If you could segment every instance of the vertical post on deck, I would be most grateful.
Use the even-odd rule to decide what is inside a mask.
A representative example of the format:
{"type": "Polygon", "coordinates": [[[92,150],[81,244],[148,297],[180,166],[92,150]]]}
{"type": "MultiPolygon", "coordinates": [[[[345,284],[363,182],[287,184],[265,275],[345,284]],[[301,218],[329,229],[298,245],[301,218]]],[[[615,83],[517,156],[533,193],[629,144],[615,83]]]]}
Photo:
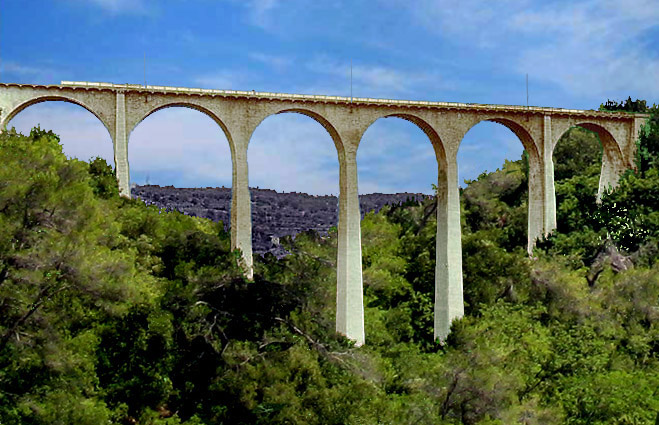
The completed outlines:
{"type": "Polygon", "coordinates": [[[551,115],[544,116],[543,137],[544,191],[544,236],[548,235],[557,227],[556,216],[556,202],[554,176],[553,153],[553,141],[551,123],[551,115]]]}
{"type": "Polygon", "coordinates": [[[115,169],[118,182],[119,192],[120,196],[126,197],[130,198],[130,182],[127,143],[128,137],[126,125],[126,110],[125,95],[123,91],[117,91],[116,96],[116,122],[114,142],[114,153],[115,169]]]}
{"type": "Polygon", "coordinates": [[[248,184],[248,169],[247,154],[248,136],[232,140],[235,144],[232,153],[233,170],[232,171],[232,196],[231,219],[231,250],[239,248],[242,252],[242,257],[239,261],[239,264],[243,269],[248,280],[253,280],[252,232],[251,209],[251,202],[248,184]]]}
{"type": "Polygon", "coordinates": [[[457,163],[456,154],[447,158],[445,169],[439,168],[437,203],[436,261],[435,274],[434,334],[435,340],[445,341],[449,333],[452,321],[462,317],[464,312],[461,237],[460,206],[457,163]]]}
{"type": "Polygon", "coordinates": [[[336,331],[355,341],[356,345],[361,347],[365,342],[362,269],[361,238],[360,222],[361,218],[358,193],[358,183],[356,157],[356,151],[346,151],[340,157],[340,184],[337,261],[337,298],[336,331]]]}

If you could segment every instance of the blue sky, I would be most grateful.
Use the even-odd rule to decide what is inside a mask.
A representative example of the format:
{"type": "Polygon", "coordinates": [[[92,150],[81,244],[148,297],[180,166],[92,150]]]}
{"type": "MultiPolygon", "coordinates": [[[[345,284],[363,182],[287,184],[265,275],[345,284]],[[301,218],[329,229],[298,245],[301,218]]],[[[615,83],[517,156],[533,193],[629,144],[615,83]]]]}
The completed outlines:
{"type": "MultiPolygon", "coordinates": [[[[353,63],[353,90],[354,96],[502,104],[526,104],[525,74],[529,73],[529,104],[538,106],[595,109],[608,99],[639,98],[659,104],[659,4],[656,0],[596,1],[510,0],[486,1],[376,0],[241,0],[4,0],[0,14],[0,78],[1,82],[56,84],[63,80],[144,84],[144,53],[147,84],[350,96],[350,59],[353,63]]],[[[230,149],[220,129],[201,112],[173,107],[151,115],[134,130],[128,143],[132,182],[188,187],[231,186],[230,149]]],[[[268,118],[254,133],[248,152],[250,186],[316,194],[338,194],[338,162],[334,144],[321,126],[309,118],[288,113],[268,118]]],[[[437,180],[437,166],[429,140],[413,124],[397,119],[381,119],[366,132],[358,151],[359,193],[431,192],[431,184],[437,180]]],[[[112,146],[108,133],[93,115],[77,106],[59,102],[47,102],[27,108],[9,123],[25,133],[37,123],[60,134],[66,155],[87,159],[98,155],[112,163],[112,146]]],[[[458,153],[460,181],[499,168],[505,159],[519,159],[523,146],[512,132],[499,124],[480,123],[467,134],[458,153]]]]}

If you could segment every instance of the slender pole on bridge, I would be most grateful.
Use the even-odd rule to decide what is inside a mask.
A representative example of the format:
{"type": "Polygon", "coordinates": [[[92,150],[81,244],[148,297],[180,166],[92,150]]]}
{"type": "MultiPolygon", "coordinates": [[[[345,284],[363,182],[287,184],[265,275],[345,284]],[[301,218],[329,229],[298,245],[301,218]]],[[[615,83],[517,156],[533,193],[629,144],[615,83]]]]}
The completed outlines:
{"type": "Polygon", "coordinates": [[[526,120],[527,122],[529,118],[528,114],[529,108],[529,102],[528,83],[528,72],[526,75],[526,103],[527,109],[526,120]]]}
{"type": "Polygon", "coordinates": [[[353,77],[352,62],[352,58],[351,60],[350,65],[350,101],[352,104],[353,92],[353,81],[352,83],[353,77]]]}

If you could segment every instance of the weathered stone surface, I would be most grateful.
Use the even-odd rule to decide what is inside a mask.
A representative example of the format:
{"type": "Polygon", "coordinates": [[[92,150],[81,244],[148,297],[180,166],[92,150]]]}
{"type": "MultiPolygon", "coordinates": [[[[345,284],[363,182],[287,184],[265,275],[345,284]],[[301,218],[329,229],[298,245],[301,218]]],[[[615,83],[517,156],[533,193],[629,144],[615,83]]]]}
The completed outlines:
{"type": "Polygon", "coordinates": [[[517,135],[529,155],[529,193],[528,246],[530,252],[537,237],[552,231],[556,225],[552,154],[555,145],[563,133],[573,126],[580,126],[598,133],[604,149],[599,194],[616,185],[623,170],[634,166],[635,140],[646,115],[533,107],[322,96],[131,85],[127,84],[63,82],[53,86],[10,84],[0,84],[0,129],[4,127],[18,112],[33,104],[54,99],[78,104],[93,113],[108,129],[114,144],[116,168],[121,196],[130,196],[129,167],[127,144],[130,133],[143,119],[160,109],[175,106],[189,107],[205,113],[223,129],[231,149],[233,169],[231,221],[231,248],[240,248],[243,253],[241,263],[248,278],[253,276],[251,207],[248,183],[247,146],[256,127],[270,115],[289,112],[304,114],[319,122],[328,132],[335,143],[340,172],[337,272],[337,329],[360,344],[364,342],[359,201],[358,197],[356,153],[363,134],[379,118],[398,117],[412,122],[425,132],[434,149],[438,164],[438,185],[435,314],[435,338],[444,339],[449,332],[451,321],[463,315],[460,225],[456,154],[464,135],[475,125],[482,121],[497,122],[507,127],[517,135]]]}

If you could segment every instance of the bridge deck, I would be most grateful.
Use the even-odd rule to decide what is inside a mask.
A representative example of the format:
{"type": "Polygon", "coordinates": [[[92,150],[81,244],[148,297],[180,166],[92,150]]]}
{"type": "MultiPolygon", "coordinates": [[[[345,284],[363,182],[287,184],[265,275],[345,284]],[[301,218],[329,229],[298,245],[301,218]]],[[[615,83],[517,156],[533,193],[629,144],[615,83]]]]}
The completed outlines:
{"type": "MultiPolygon", "coordinates": [[[[267,92],[210,89],[133,84],[119,84],[100,82],[85,82],[61,81],[61,85],[44,85],[0,83],[0,86],[21,86],[37,88],[66,88],[107,89],[114,90],[119,89],[152,93],[164,93],[169,94],[174,93],[196,95],[204,95],[230,97],[240,97],[274,99],[294,101],[304,101],[386,106],[384,105],[398,106],[434,108],[490,110],[517,112],[524,111],[536,113],[551,113],[555,114],[599,116],[608,118],[617,117],[629,117],[630,113],[624,112],[614,112],[531,106],[448,102],[409,100],[335,96],[323,95],[298,94],[267,92]]],[[[635,116],[649,116],[646,114],[640,114],[636,113],[635,116]]]]}

